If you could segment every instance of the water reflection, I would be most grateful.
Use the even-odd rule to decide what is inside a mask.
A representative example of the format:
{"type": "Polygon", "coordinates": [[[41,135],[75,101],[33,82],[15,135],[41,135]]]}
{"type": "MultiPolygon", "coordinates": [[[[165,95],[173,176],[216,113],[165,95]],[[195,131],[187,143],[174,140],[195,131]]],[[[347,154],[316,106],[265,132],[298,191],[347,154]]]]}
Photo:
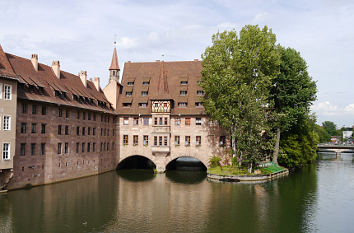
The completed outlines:
{"type": "Polygon", "coordinates": [[[153,175],[151,171],[136,171],[128,170],[108,173],[83,179],[34,188],[30,190],[19,190],[0,196],[0,232],[190,232],[348,232],[354,228],[352,208],[354,200],[354,170],[353,155],[346,154],[339,160],[320,160],[317,165],[310,166],[290,175],[268,183],[256,184],[226,183],[208,183],[203,172],[169,171],[165,174],[153,175]]]}

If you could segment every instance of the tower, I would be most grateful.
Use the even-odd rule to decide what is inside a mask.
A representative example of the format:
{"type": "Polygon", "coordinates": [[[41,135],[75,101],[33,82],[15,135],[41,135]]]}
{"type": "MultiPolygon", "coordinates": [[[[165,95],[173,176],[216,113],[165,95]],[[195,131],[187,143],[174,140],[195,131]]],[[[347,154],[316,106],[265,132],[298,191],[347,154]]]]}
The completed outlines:
{"type": "Polygon", "coordinates": [[[109,78],[109,82],[114,81],[118,82],[119,80],[119,76],[120,70],[118,62],[118,59],[116,47],[114,47],[113,55],[112,57],[112,61],[109,70],[110,71],[109,78]]]}

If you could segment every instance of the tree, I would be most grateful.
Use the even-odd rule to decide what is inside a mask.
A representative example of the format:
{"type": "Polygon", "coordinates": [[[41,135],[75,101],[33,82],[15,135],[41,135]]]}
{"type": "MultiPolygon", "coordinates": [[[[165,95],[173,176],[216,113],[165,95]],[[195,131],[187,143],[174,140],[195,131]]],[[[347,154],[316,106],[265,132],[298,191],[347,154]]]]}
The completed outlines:
{"type": "Polygon", "coordinates": [[[284,48],[279,45],[279,51],[281,55],[280,72],[278,76],[273,79],[273,86],[271,92],[270,101],[273,103],[275,116],[274,126],[276,130],[276,140],[273,153],[273,162],[278,163],[277,159],[279,151],[279,145],[281,137],[281,133],[291,129],[293,127],[298,127],[300,122],[301,122],[308,117],[310,110],[310,106],[316,98],[316,84],[309,75],[307,71],[307,65],[304,59],[301,57],[299,52],[291,48],[284,48]]]}
{"type": "Polygon", "coordinates": [[[329,142],[331,139],[330,135],[328,133],[324,128],[324,127],[321,126],[316,124],[315,127],[315,131],[319,137],[319,142],[322,143],[329,142]]]}
{"type": "Polygon", "coordinates": [[[218,121],[220,125],[230,133],[233,155],[237,157],[240,162],[247,159],[251,171],[256,162],[263,156],[263,150],[267,145],[261,132],[267,129],[267,112],[269,91],[271,87],[273,79],[277,76],[279,71],[280,57],[275,44],[276,38],[272,31],[265,27],[261,30],[258,26],[249,25],[242,28],[238,37],[236,30],[213,34],[212,39],[213,45],[207,48],[202,56],[203,61],[202,78],[200,84],[205,92],[203,103],[206,112],[210,118],[218,121]]]}
{"type": "Polygon", "coordinates": [[[338,133],[336,127],[337,129],[337,127],[334,122],[328,121],[326,121],[322,123],[323,128],[325,129],[330,136],[337,136],[338,133]]]}

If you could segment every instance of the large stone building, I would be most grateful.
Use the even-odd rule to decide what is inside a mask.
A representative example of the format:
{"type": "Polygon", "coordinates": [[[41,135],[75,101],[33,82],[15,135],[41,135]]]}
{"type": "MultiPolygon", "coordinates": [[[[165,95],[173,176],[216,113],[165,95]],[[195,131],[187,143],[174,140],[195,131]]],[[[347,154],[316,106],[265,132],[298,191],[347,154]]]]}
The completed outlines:
{"type": "Polygon", "coordinates": [[[225,153],[225,137],[217,125],[207,119],[199,98],[204,94],[198,83],[201,77],[201,62],[197,60],[184,62],[167,62],[161,61],[141,63],[126,62],[121,83],[119,83],[120,70],[116,48],[114,50],[110,70],[109,83],[101,90],[99,77],[88,80],[86,70],[76,75],[60,70],[60,62],[54,60],[51,67],[38,62],[38,55],[32,54],[30,60],[4,52],[0,45],[0,117],[1,121],[0,134],[1,151],[0,171],[1,187],[11,189],[19,188],[29,185],[37,185],[51,183],[100,173],[116,169],[119,163],[134,156],[142,156],[148,158],[155,164],[158,171],[163,172],[169,163],[180,157],[193,157],[198,159],[206,166],[211,155],[225,153]]]}

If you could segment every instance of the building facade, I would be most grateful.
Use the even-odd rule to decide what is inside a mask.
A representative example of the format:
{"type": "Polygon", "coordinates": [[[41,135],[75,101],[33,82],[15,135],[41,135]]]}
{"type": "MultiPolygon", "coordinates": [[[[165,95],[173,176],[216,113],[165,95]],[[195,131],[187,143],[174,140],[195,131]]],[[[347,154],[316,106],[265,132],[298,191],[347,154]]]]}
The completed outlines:
{"type": "Polygon", "coordinates": [[[99,77],[88,79],[86,70],[75,75],[61,70],[59,61],[55,61],[49,66],[38,62],[38,55],[34,54],[28,59],[4,52],[0,45],[0,114],[1,122],[0,133],[1,153],[0,170],[1,188],[14,189],[28,186],[52,183],[97,174],[116,169],[119,163],[130,157],[138,155],[150,159],[156,166],[157,171],[164,172],[169,163],[181,157],[192,157],[198,159],[207,167],[211,155],[225,155],[227,151],[225,134],[215,122],[208,120],[200,100],[204,93],[199,84],[202,66],[200,61],[172,62],[157,61],[136,63],[130,62],[125,63],[121,84],[119,80],[120,74],[117,52],[114,47],[112,60],[109,70],[109,82],[102,90],[99,77]]]}

